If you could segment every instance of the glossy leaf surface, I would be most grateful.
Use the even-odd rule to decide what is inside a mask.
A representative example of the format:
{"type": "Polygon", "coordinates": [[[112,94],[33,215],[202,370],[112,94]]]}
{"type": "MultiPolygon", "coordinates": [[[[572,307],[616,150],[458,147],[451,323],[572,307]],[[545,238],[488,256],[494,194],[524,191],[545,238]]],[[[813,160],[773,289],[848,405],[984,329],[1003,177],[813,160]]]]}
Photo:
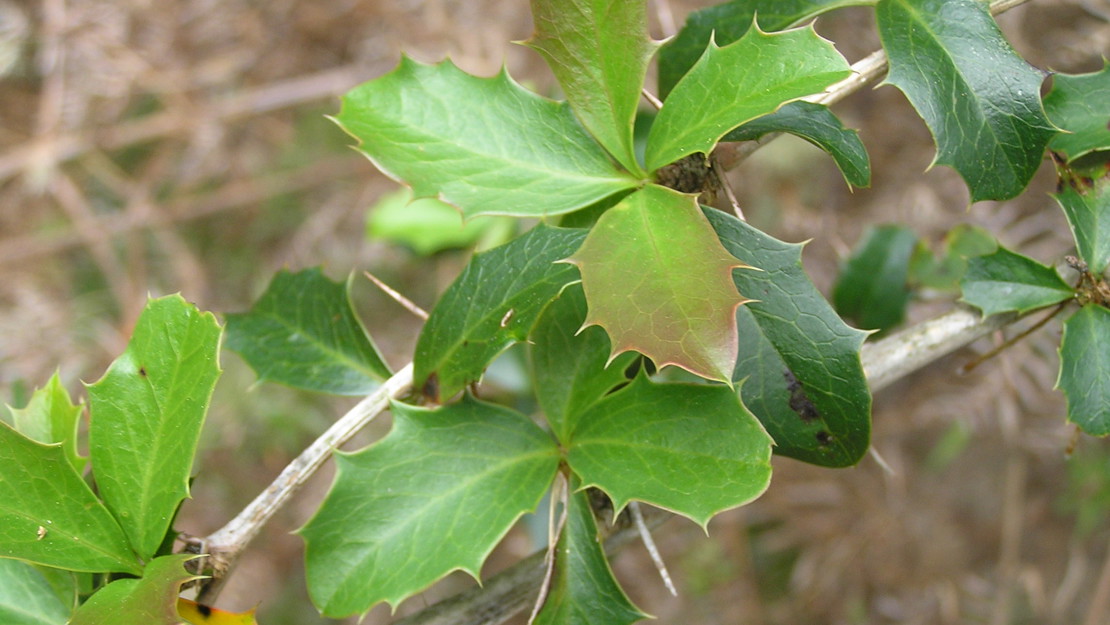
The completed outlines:
{"type": "Polygon", "coordinates": [[[100,494],[128,536],[137,553],[144,559],[152,557],[164,538],[180,502],[188,495],[193,460],[215,383],[220,373],[218,353],[221,330],[212,313],[202,313],[178,295],[150,300],[138,320],[126,350],[117,358],[98,382],[88,386],[90,410],[90,454],[100,494]]]}
{"type": "Polygon", "coordinates": [[[737,292],[732,280],[732,269],[744,266],[723,248],[692,197],[655,185],[650,185],[633,194],[602,215],[580,249],[568,260],[579,267],[589,307],[586,325],[601,325],[609,335],[614,355],[633,349],[651,358],[657,366],[675,365],[706,378],[728,381],[737,350],[735,309],[746,300],[737,292]]]}
{"type": "Polygon", "coordinates": [[[829,10],[845,6],[873,4],[874,0],[778,0],[771,2],[756,0],[734,0],[692,12],[688,15],[684,26],[677,35],[666,43],[659,52],[659,97],[665,99],[675,85],[694,65],[703,54],[712,36],[718,45],[724,46],[741,38],[750,28],[758,15],[759,27],[766,32],[780,31],[829,10]]]}
{"type": "Polygon", "coordinates": [[[1053,268],[1041,264],[1029,258],[1000,247],[995,253],[970,259],[967,271],[961,283],[963,301],[980,309],[984,317],[1005,312],[1015,312],[1022,313],[1055,304],[1073,297],[1074,291],[1053,268]]]}
{"type": "Polygon", "coordinates": [[[801,264],[802,245],[780,242],[726,213],[705,208],[706,215],[730,253],[748,263],[759,263],[762,272],[740,271],[733,273],[738,288],[755,299],[738,310],[739,331],[744,348],[740,353],[733,376],[744,381],[741,392],[745,405],[758,417],[776,443],[774,452],[818,465],[840,467],[856,464],[870,445],[871,397],[858,353],[867,333],[846,326],[805,274],[801,264]]]}
{"type": "Polygon", "coordinates": [[[725,135],[722,141],[742,141],[755,140],[771,132],[786,132],[803,138],[831,155],[848,183],[857,187],[867,187],[870,183],[870,164],[867,152],[856,130],[846,128],[842,123],[826,106],[804,101],[794,101],[786,104],[773,113],[753,120],[744,124],[725,135]]]}
{"type": "Polygon", "coordinates": [[[643,175],[633,148],[633,123],[649,61],[657,46],[649,38],[647,28],[647,3],[622,0],[531,0],[535,34],[526,44],[538,51],[545,59],[558,80],[571,107],[586,128],[628,171],[643,175]]]}
{"type": "Polygon", "coordinates": [[[1067,397],[1068,411],[1068,420],[1076,424],[1086,433],[1096,436],[1105,436],[1110,433],[1110,350],[1105,349],[1110,342],[1110,310],[1096,304],[1086,304],[1064,323],[1064,332],[1060,347],[1061,368],[1057,385],[1067,397]]]}
{"type": "Polygon", "coordinates": [[[65,625],[70,613],[70,608],[62,603],[47,580],[40,571],[26,563],[6,558],[0,558],[0,623],[7,625],[65,625]]]}
{"type": "Polygon", "coordinates": [[[61,443],[67,458],[78,473],[82,473],[89,458],[79,455],[77,448],[77,429],[82,410],[81,405],[74,405],[69,394],[61,383],[58,373],[56,371],[44,388],[35,391],[28,405],[22,409],[11,409],[15,429],[31,439],[48,444],[61,443]]]}
{"type": "Polygon", "coordinates": [[[543,216],[567,213],[639,184],[636,178],[617,170],[605,152],[578,123],[567,104],[548,100],[523,89],[503,72],[495,78],[479,78],[466,74],[449,61],[428,66],[404,57],[395,71],[353,89],[344,97],[342,109],[336,120],[350,134],[359,140],[359,148],[387,175],[412,187],[416,197],[438,197],[461,208],[464,216],[489,215],[543,216]]]}
{"type": "Polygon", "coordinates": [[[973,201],[1012,198],[1023,190],[1042,160],[1043,150],[1056,131],[1043,112],[1039,92],[1044,75],[1017,55],[1002,35],[989,12],[987,3],[971,0],[881,0],[875,7],[880,36],[891,66],[885,83],[894,85],[904,93],[932,131],[938,150],[934,163],[951,166],[966,180],[973,201]]]}
{"type": "Polygon", "coordinates": [[[723,385],[655,384],[642,374],[625,387],[603,398],[575,419],[567,459],[572,469],[581,477],[585,486],[598,486],[612,498],[615,510],[621,509],[633,499],[677,512],[705,527],[712,515],[748,503],[764,492],[770,480],[771,437],[743,405],[733,390],[723,385]]]}
{"type": "Polygon", "coordinates": [[[227,315],[227,347],[241,355],[261,379],[313,391],[347,395],[363,395],[371,392],[392,374],[352,308],[349,294],[350,280],[345,284],[329,280],[318,267],[293,273],[282,269],[275,275],[266,291],[253,305],[249,312],[227,315]]]}
{"type": "Polygon", "coordinates": [[[646,167],[652,171],[688,155],[700,152],[708,154],[721,138],[739,125],[775,111],[784,103],[823,91],[829,85],[849,75],[848,63],[827,40],[822,39],[809,27],[771,34],[752,29],[736,42],[721,48],[711,42],[705,52],[670,94],[651,127],[645,154],[646,167]]]}
{"type": "Polygon", "coordinates": [[[452,571],[462,570],[477,578],[483,560],[521,514],[534,509],[555,476],[560,454],[552,438],[522,414],[465,396],[461,402],[431,410],[394,403],[394,428],[386,438],[361,452],[337,455],[338,472],[334,485],[314,518],[299,531],[306,543],[306,570],[312,602],[326,615],[336,617],[365,612],[383,600],[394,606],[452,571]]]}
{"type": "Polygon", "coordinates": [[[154,559],[146,566],[140,579],[120,579],[110,583],[95,593],[75,611],[68,625],[188,625],[177,612],[177,601],[180,588],[183,583],[200,578],[185,571],[184,563],[195,556],[184,554],[175,554],[154,559]]]}
{"type": "Polygon", "coordinates": [[[440,298],[418,338],[414,359],[414,386],[432,399],[450,398],[466,385],[479,379],[491,360],[513,343],[525,340],[542,310],[565,286],[579,278],[576,268],[558,261],[571,255],[581,244],[586,234],[584,230],[555,228],[541,224],[510,243],[475,256],[462,273],[440,298]]]}
{"type": "Polygon", "coordinates": [[[550,304],[538,321],[530,339],[533,382],[537,397],[552,430],[558,440],[565,443],[569,440],[568,422],[619,384],[627,382],[625,371],[639,356],[630,352],[619,355],[609,365],[610,343],[605,333],[599,326],[582,328],[587,312],[586,300],[580,285],[571,285],[555,300],[550,304]]]}
{"type": "Polygon", "coordinates": [[[833,291],[833,304],[840,315],[855,322],[858,327],[870,330],[887,330],[902,322],[911,294],[907,285],[910,261],[918,238],[911,229],[901,226],[888,225],[870,228],[864,235],[843,266],[833,291]]]}
{"type": "Polygon", "coordinates": [[[1048,116],[1056,126],[1069,132],[1057,134],[1048,145],[1051,150],[1064,154],[1069,162],[1091,153],[1110,149],[1110,66],[1105,66],[1101,71],[1079,75],[1053,74],[1053,89],[1044,97],[1044,106],[1048,116]]]}
{"type": "Polygon", "coordinates": [[[59,445],[45,445],[24,437],[4,423],[0,423],[0,557],[16,558],[39,564],[78,571],[99,572],[104,571],[137,573],[141,570],[123,531],[111,514],[76,473],[59,445]]]}
{"type": "Polygon", "coordinates": [[[613,575],[603,550],[587,492],[582,489],[568,495],[566,521],[555,551],[555,571],[546,601],[535,621],[536,625],[628,625],[647,617],[626,596],[613,575]]]}
{"type": "Polygon", "coordinates": [[[1088,265],[1091,271],[1097,275],[1102,274],[1110,263],[1110,177],[1102,177],[1081,188],[1075,185],[1065,185],[1063,189],[1054,196],[1062,208],[1070,226],[1079,255],[1088,265]]]}

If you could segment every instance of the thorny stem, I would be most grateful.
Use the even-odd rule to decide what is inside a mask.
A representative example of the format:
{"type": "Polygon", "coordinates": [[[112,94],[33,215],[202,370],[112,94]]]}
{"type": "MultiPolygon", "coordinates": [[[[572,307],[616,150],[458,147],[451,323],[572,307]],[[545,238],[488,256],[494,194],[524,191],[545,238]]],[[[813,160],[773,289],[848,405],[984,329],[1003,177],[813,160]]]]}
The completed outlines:
{"type": "MultiPolygon", "coordinates": [[[[207,546],[212,578],[197,597],[201,603],[213,603],[241,553],[269,519],[279,510],[336,449],[388,407],[389,401],[410,393],[412,386],[412,367],[410,363],[352,409],[290,463],[266,490],[224,527],[196,542],[207,546]]],[[[965,308],[957,308],[952,313],[865,346],[860,353],[872,392],[1018,318],[1012,315],[995,315],[984,320],[965,308]]],[[[528,605],[532,590],[545,573],[536,558],[542,560],[542,554],[536,554],[488,582],[476,592],[463,593],[465,600],[454,602],[446,612],[438,607],[453,601],[449,599],[401,621],[415,625],[445,622],[483,624],[500,623],[528,605]],[[502,601],[499,619],[492,618],[490,606],[502,601]],[[482,620],[465,620],[458,617],[468,609],[482,620]],[[511,580],[502,576],[516,574],[511,580]]],[[[813,99],[817,103],[829,105],[876,81],[886,73],[887,65],[886,54],[880,49],[852,65],[853,74],[813,99]]],[[[774,137],[769,135],[756,142],[724,144],[715,151],[721,166],[730,169],[774,137]]],[[[636,531],[621,530],[606,541],[606,550],[615,549],[637,535],[636,531]]],[[[1030,0],[995,0],[989,8],[996,15],[1030,0]]],[[[653,516],[653,524],[659,524],[671,515],[653,516]]]]}

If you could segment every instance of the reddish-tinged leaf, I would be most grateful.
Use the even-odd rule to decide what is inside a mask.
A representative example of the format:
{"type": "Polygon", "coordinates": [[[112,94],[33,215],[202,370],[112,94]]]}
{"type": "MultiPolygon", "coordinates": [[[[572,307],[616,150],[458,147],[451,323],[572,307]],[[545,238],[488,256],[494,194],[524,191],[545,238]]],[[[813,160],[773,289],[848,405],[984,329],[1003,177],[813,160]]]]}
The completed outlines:
{"type": "Polygon", "coordinates": [[[601,325],[611,336],[612,356],[635,349],[652,359],[658,366],[675,365],[706,378],[729,382],[736,357],[738,340],[735,310],[747,300],[736,291],[731,270],[746,266],[727,252],[692,197],[657,185],[649,185],[624,199],[601,217],[580,249],[568,260],[579,267],[589,307],[585,325],[601,325]]]}

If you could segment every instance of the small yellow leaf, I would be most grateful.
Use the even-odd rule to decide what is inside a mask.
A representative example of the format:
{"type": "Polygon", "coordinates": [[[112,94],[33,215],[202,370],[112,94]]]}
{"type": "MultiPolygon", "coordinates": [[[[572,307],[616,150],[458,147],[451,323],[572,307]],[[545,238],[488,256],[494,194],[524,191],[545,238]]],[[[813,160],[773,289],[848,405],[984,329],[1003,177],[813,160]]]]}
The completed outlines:
{"type": "Polygon", "coordinates": [[[187,599],[178,599],[177,609],[181,617],[191,625],[258,625],[254,615],[255,609],[240,613],[234,613],[203,605],[187,599]]]}

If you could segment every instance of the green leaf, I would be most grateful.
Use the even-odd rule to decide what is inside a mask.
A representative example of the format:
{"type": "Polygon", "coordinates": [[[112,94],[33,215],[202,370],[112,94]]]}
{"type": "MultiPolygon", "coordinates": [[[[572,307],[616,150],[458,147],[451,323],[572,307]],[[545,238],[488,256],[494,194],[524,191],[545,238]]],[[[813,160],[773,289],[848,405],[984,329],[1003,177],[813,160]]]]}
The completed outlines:
{"type": "Polygon", "coordinates": [[[747,347],[742,350],[733,375],[735,380],[747,380],[740,389],[744,403],[758,417],[774,440],[776,453],[818,465],[838,467],[854,465],[866,452],[870,443],[871,396],[858,354],[867,334],[846,326],[802,270],[801,258],[802,245],[780,242],[729,214],[710,209],[704,211],[729,252],[746,263],[759,265],[763,272],[739,271],[733,275],[739,289],[757,299],[738,309],[739,334],[747,347]]]}
{"type": "Polygon", "coordinates": [[[1010,251],[1000,246],[994,254],[969,259],[968,268],[961,283],[962,300],[980,309],[985,317],[1004,312],[1014,312],[1023,313],[1055,304],[1074,297],[1074,291],[1053,268],[1041,264],[1029,258],[1010,251]]]}
{"type": "Polygon", "coordinates": [[[647,34],[646,2],[620,0],[531,0],[535,34],[526,44],[543,56],[562,87],[569,103],[581,122],[621,165],[640,178],[644,175],[633,150],[633,124],[649,61],[657,46],[647,34]]]}
{"type": "Polygon", "coordinates": [[[0,558],[0,623],[7,625],[65,625],[70,613],[69,607],[62,603],[43,574],[31,565],[15,560],[0,558]]]}
{"type": "Polygon", "coordinates": [[[443,250],[470,247],[490,237],[498,238],[511,229],[513,221],[509,218],[479,217],[468,220],[465,225],[457,208],[433,198],[413,199],[411,189],[405,188],[381,198],[369,211],[367,219],[367,236],[371,239],[381,239],[410,247],[419,255],[428,256],[443,250]]]}
{"type": "Polygon", "coordinates": [[[1094,274],[1101,275],[1110,263],[1110,178],[1105,176],[1097,180],[1092,180],[1088,188],[1078,188],[1073,185],[1065,185],[1054,197],[1063,209],[1074,237],[1079,255],[1087,264],[1094,274]]]}
{"type": "Polygon", "coordinates": [[[968,258],[990,254],[997,250],[998,243],[990,232],[980,227],[967,224],[960,224],[948,231],[945,236],[939,257],[935,257],[925,242],[919,242],[910,263],[908,279],[912,286],[931,288],[940,290],[958,292],[960,281],[966,273],[968,258]]]}
{"type": "Polygon", "coordinates": [[[550,304],[538,320],[530,338],[532,345],[531,356],[533,383],[538,400],[556,438],[565,444],[569,439],[569,422],[615,387],[628,381],[624,371],[640,356],[630,352],[619,355],[609,364],[610,344],[604,331],[598,327],[582,327],[587,313],[586,299],[580,285],[570,285],[559,297],[550,304]]]}
{"type": "Polygon", "coordinates": [[[227,347],[241,355],[262,379],[313,391],[347,395],[366,395],[392,374],[353,309],[349,294],[351,278],[346,283],[332,282],[317,267],[293,273],[283,270],[276,274],[265,292],[254,304],[248,313],[227,314],[227,347]]]}
{"type": "Polygon", "coordinates": [[[848,64],[832,45],[808,27],[785,32],[766,34],[755,27],[736,42],[721,48],[711,41],[704,54],[670,94],[651,128],[645,156],[647,168],[652,171],[688,155],[699,152],[708,154],[720,138],[739,125],[775,111],[784,103],[817,93],[851,73],[848,64]]]}
{"type": "Polygon", "coordinates": [[[674,511],[705,527],[712,516],[722,511],[746,504],[761,495],[771,480],[771,438],[752,414],[742,405],[734,390],[722,385],[653,383],[644,375],[639,375],[627,386],[603,398],[575,420],[567,455],[570,466],[582,479],[585,486],[598,486],[612,498],[615,509],[620,510],[631,500],[638,500],[674,511]]]}
{"type": "Polygon", "coordinates": [[[1044,108],[1050,120],[1064,132],[1057,134],[1048,144],[1051,150],[1064,154],[1070,162],[1096,151],[1110,150],[1110,66],[1104,63],[1103,69],[1097,72],[1079,75],[1053,74],[1053,89],[1044,97],[1044,108]]]}
{"type": "Polygon", "coordinates": [[[627,625],[648,617],[627,598],[614,577],[603,550],[587,492],[572,484],[573,492],[568,496],[565,524],[555,550],[554,573],[545,604],[535,620],[536,625],[627,625]]]}
{"type": "Polygon", "coordinates": [[[10,408],[15,429],[31,439],[44,443],[61,443],[67,458],[79,475],[83,472],[88,460],[77,452],[77,432],[78,422],[82,412],[82,406],[73,404],[69,394],[61,383],[59,375],[56,371],[44,388],[36,390],[27,406],[22,409],[10,408]]]}
{"type": "Polygon", "coordinates": [[[585,234],[584,230],[554,228],[541,224],[512,242],[474,257],[456,280],[440,298],[418,338],[414,358],[414,388],[421,389],[425,396],[437,400],[453,396],[466,385],[479,379],[489,362],[510,345],[526,339],[536,319],[550,300],[568,284],[579,278],[573,267],[555,262],[570,255],[580,246],[585,234]]]}
{"type": "Polygon", "coordinates": [[[824,105],[802,101],[796,101],[785,104],[775,112],[746,123],[726,134],[721,141],[744,141],[755,140],[771,132],[786,132],[803,138],[831,155],[849,184],[858,187],[870,186],[870,167],[868,154],[856,130],[845,128],[841,121],[824,105]]]}
{"type": "Polygon", "coordinates": [[[75,611],[68,625],[188,625],[179,615],[176,607],[181,584],[201,577],[186,572],[183,563],[198,556],[183,554],[176,554],[155,558],[146,566],[141,579],[122,579],[112,582],[94,594],[75,611]]]}
{"type": "Polygon", "coordinates": [[[580,249],[568,260],[578,265],[589,307],[586,325],[602,325],[611,339],[613,356],[633,349],[651,358],[657,366],[675,365],[708,379],[729,381],[737,350],[735,309],[747,300],[738,294],[731,278],[733,268],[745,266],[726,252],[692,197],[654,184],[632,194],[601,216],[580,249]]]}
{"type": "Polygon", "coordinates": [[[556,473],[560,454],[553,440],[527,417],[508,409],[478,401],[467,395],[461,402],[432,410],[394,403],[394,428],[386,438],[361,452],[337,455],[338,475],[323,505],[300,532],[306,543],[306,569],[311,598],[324,615],[336,617],[364,612],[383,600],[394,606],[456,569],[477,577],[483,561],[520,515],[535,508],[556,473]]]}
{"type": "Polygon", "coordinates": [[[116,517],[139,556],[146,560],[155,553],[172,522],[177,507],[188,494],[192,465],[212,391],[219,374],[218,353],[221,330],[212,313],[201,313],[178,294],[150,300],[137,322],[127,349],[117,358],[98,382],[88,386],[90,413],[90,453],[100,495],[116,517]]]}
{"type": "Polygon", "coordinates": [[[773,3],[760,0],[735,0],[690,13],[683,28],[660,49],[658,66],[660,99],[665,99],[677,83],[695,64],[704,52],[712,37],[718,45],[727,45],[739,39],[748,31],[758,16],[759,27],[766,32],[779,31],[830,10],[842,7],[873,4],[875,0],[777,0],[773,3]]]}
{"type": "Polygon", "coordinates": [[[891,67],[886,82],[902,90],[929,127],[939,148],[934,163],[953,167],[966,181],[973,202],[986,199],[1008,199],[1021,193],[1041,162],[1045,146],[1056,131],[1043,112],[1039,95],[1043,75],[1016,54],[1002,35],[989,12],[988,4],[977,0],[879,0],[876,9],[879,33],[891,67]]]}
{"type": "Polygon", "coordinates": [[[902,226],[889,225],[869,228],[844,264],[833,290],[833,302],[836,310],[841,316],[855,321],[863,329],[884,331],[902,323],[911,294],[907,284],[910,260],[918,238],[911,229],[902,226]]]}
{"type": "Polygon", "coordinates": [[[46,445],[24,437],[6,424],[0,422],[0,557],[21,559],[29,562],[78,571],[100,572],[104,571],[138,573],[141,569],[120,526],[71,466],[60,445],[46,445]]]}
{"type": "Polygon", "coordinates": [[[1076,424],[1086,433],[1096,436],[1105,436],[1110,433],[1110,350],[1105,349],[1110,343],[1110,310],[1096,304],[1087,304],[1065,322],[1063,336],[1060,346],[1061,367],[1057,385],[1066,395],[1068,408],[1068,420],[1076,424]]]}
{"type": "Polygon", "coordinates": [[[567,213],[639,184],[638,179],[619,170],[580,125],[567,104],[550,101],[523,89],[504,72],[490,79],[468,76],[448,60],[432,67],[404,58],[393,72],[353,89],[344,97],[342,109],[335,121],[360,142],[359,148],[386,174],[413,187],[415,197],[438,197],[460,208],[465,218],[481,215],[546,216],[567,213]]]}

